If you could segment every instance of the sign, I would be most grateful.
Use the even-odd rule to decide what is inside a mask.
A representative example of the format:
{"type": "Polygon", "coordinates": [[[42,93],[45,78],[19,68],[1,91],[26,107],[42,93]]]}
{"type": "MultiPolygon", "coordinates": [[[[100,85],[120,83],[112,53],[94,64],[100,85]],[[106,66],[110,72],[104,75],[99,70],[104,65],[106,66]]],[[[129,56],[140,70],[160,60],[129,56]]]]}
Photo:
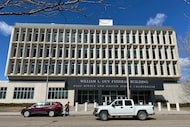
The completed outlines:
{"type": "MultiPolygon", "coordinates": [[[[97,78],[86,78],[83,77],[79,78],[68,78],[66,83],[68,88],[69,89],[73,89],[90,90],[109,90],[122,90],[127,88],[127,83],[126,78],[107,78],[109,77],[101,78],[103,77],[97,78]]],[[[133,90],[155,90],[159,89],[159,90],[163,89],[163,83],[161,79],[141,78],[131,78],[129,79],[130,89],[133,90]]]]}

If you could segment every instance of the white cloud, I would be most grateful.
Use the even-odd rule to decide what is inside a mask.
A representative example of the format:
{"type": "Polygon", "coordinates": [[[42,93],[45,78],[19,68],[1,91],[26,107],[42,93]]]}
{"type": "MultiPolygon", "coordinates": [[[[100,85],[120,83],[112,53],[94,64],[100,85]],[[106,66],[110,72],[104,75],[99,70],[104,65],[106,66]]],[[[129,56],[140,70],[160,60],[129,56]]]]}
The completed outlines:
{"type": "Polygon", "coordinates": [[[7,36],[10,35],[12,30],[12,26],[7,24],[6,22],[2,21],[0,21],[0,34],[5,35],[3,36],[7,36]]]}
{"type": "Polygon", "coordinates": [[[153,19],[152,17],[147,21],[146,25],[149,26],[162,26],[162,25],[166,18],[166,15],[162,13],[157,13],[155,17],[153,19]]]}
{"type": "Polygon", "coordinates": [[[186,77],[189,76],[190,70],[190,59],[188,58],[181,58],[179,59],[181,71],[182,77],[186,77]]]}

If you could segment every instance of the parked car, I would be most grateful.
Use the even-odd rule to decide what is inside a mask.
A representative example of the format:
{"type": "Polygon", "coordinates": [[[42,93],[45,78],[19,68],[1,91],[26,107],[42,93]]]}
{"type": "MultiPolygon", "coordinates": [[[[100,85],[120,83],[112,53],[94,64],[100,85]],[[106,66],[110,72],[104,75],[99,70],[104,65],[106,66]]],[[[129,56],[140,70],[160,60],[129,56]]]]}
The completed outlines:
{"type": "Polygon", "coordinates": [[[104,121],[111,117],[115,117],[134,116],[138,118],[139,120],[143,120],[147,119],[148,116],[151,115],[155,114],[154,110],[154,106],[152,105],[135,105],[133,100],[131,99],[115,99],[111,104],[107,105],[99,106],[94,109],[93,115],[100,118],[100,119],[104,121]]]}
{"type": "Polygon", "coordinates": [[[56,115],[61,115],[63,112],[63,105],[59,102],[43,102],[41,103],[36,103],[28,107],[24,107],[21,111],[21,113],[24,117],[28,117],[32,115],[41,115],[39,114],[50,115],[48,116],[52,117],[56,115]]]}

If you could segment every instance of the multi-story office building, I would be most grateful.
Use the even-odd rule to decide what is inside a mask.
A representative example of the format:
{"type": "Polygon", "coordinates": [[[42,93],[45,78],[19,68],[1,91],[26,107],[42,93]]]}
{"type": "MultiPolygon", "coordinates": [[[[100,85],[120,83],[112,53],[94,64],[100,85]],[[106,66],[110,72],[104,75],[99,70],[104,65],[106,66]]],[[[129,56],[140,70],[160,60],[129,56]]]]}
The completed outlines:
{"type": "MultiPolygon", "coordinates": [[[[157,101],[157,97],[163,92],[168,92],[164,86],[175,86],[180,76],[178,51],[175,32],[171,27],[157,26],[125,26],[79,25],[53,24],[41,24],[17,23],[14,27],[12,33],[9,50],[5,75],[9,78],[9,82],[3,84],[12,84],[2,88],[4,92],[8,91],[9,86],[12,86],[10,97],[9,100],[19,102],[51,100],[56,100],[76,102],[82,103],[88,101],[101,103],[106,101],[110,101],[116,98],[126,97],[128,95],[135,100],[136,104],[141,101],[145,103],[157,101]]],[[[166,100],[173,100],[163,95],[166,100]]]]}

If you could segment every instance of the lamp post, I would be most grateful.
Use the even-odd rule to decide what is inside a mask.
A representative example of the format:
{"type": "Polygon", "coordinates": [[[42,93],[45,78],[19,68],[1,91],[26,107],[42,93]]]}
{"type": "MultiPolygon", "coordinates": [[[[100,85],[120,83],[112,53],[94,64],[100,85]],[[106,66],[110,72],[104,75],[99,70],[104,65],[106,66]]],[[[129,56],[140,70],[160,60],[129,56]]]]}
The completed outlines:
{"type": "Polygon", "coordinates": [[[46,83],[46,89],[45,102],[47,101],[48,97],[48,87],[49,77],[49,73],[51,65],[52,57],[51,53],[48,54],[50,54],[48,62],[47,72],[46,83]]]}
{"type": "MultiPolygon", "coordinates": [[[[127,67],[126,71],[127,69],[126,78],[127,82],[126,80],[127,86],[127,98],[130,99],[130,91],[129,78],[129,73],[128,60],[128,45],[130,50],[130,46],[133,44],[129,43],[131,44],[127,45],[127,54],[126,59],[127,67]]],[[[130,51],[129,50],[129,52],[130,52],[130,51]]]]}

